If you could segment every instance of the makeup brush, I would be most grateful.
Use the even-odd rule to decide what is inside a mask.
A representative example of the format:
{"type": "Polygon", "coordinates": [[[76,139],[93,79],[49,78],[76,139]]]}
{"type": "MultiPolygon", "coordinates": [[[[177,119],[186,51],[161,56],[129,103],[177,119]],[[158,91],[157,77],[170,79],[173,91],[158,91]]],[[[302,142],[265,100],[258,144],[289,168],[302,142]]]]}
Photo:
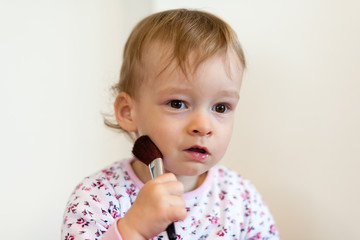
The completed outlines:
{"type": "MultiPolygon", "coordinates": [[[[164,173],[164,169],[162,160],[163,156],[161,152],[156,145],[152,141],[149,136],[144,135],[138,138],[135,142],[132,152],[136,158],[145,164],[148,165],[152,178],[154,178],[164,173]]],[[[170,240],[176,240],[177,238],[175,230],[174,223],[171,223],[166,229],[168,236],[170,240]]]]}

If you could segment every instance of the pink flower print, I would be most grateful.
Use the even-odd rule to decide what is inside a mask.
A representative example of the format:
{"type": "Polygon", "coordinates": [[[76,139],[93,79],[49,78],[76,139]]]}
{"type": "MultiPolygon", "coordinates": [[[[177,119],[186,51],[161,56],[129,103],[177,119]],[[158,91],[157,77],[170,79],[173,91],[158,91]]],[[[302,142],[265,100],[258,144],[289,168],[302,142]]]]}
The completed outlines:
{"type": "Polygon", "coordinates": [[[249,233],[253,230],[255,229],[252,227],[248,227],[248,229],[247,233],[249,233]]]}
{"type": "Polygon", "coordinates": [[[257,234],[247,240],[260,240],[261,238],[261,232],[258,232],[257,234]]]}
{"type": "Polygon", "coordinates": [[[226,230],[225,228],[220,230],[216,233],[217,235],[218,236],[222,237],[225,236],[226,231],[227,233],[227,228],[226,230]]]}
{"type": "MultiPolygon", "coordinates": [[[[102,179],[97,179],[95,183],[92,183],[92,187],[97,187],[99,189],[103,187],[104,187],[104,182],[103,184],[102,179]]],[[[105,188],[106,190],[106,187],[105,188]]]]}
{"type": "Polygon", "coordinates": [[[250,216],[251,212],[251,208],[248,208],[246,209],[247,211],[245,214],[246,217],[250,216]]]}
{"type": "Polygon", "coordinates": [[[114,175],[114,171],[113,173],[114,168],[112,167],[109,169],[105,169],[101,171],[104,173],[105,173],[107,179],[109,180],[111,176],[112,177],[114,175]]]}
{"type": "Polygon", "coordinates": [[[250,198],[250,194],[248,190],[247,191],[246,189],[244,193],[241,193],[241,197],[245,200],[251,199],[250,198]]]}
{"type": "Polygon", "coordinates": [[[201,222],[200,220],[196,220],[193,216],[192,218],[193,222],[191,226],[198,226],[202,223],[201,222]]]}
{"type": "Polygon", "coordinates": [[[91,187],[89,187],[87,188],[83,189],[86,191],[91,191],[91,187]]]}
{"type": "Polygon", "coordinates": [[[106,212],[103,208],[102,210],[101,208],[102,214],[106,216],[107,214],[107,210],[106,212]]]}
{"type": "Polygon", "coordinates": [[[70,235],[69,232],[66,237],[65,235],[65,240],[75,240],[75,236],[74,235],[70,235]]]}
{"type": "Polygon", "coordinates": [[[79,218],[78,220],[77,218],[77,224],[81,224],[85,223],[85,220],[83,218],[79,218]]]}
{"type": "Polygon", "coordinates": [[[100,203],[101,202],[99,198],[98,199],[97,195],[90,195],[94,201],[100,203]]]}
{"type": "Polygon", "coordinates": [[[217,233],[218,236],[224,236],[225,234],[223,230],[219,230],[217,233]]]}
{"type": "Polygon", "coordinates": [[[83,184],[84,183],[81,183],[77,185],[76,190],[79,190],[80,188],[83,184]]]}
{"type": "Polygon", "coordinates": [[[118,217],[119,217],[119,213],[117,211],[113,210],[112,210],[111,214],[114,219],[118,217]]]}
{"type": "Polygon", "coordinates": [[[220,200],[224,200],[225,196],[226,193],[223,191],[220,193],[219,194],[219,198],[220,200]]]}
{"type": "Polygon", "coordinates": [[[223,169],[219,169],[218,172],[220,177],[224,177],[225,173],[223,169]]]}
{"type": "Polygon", "coordinates": [[[86,224],[87,227],[88,224],[85,220],[84,218],[80,218],[78,219],[77,220],[77,224],[82,225],[83,228],[86,224]]]}
{"type": "Polygon", "coordinates": [[[214,216],[209,219],[212,224],[218,224],[219,220],[220,219],[216,216],[214,216]]]}
{"type": "Polygon", "coordinates": [[[105,229],[109,229],[110,225],[105,223],[104,225],[105,229]]]}
{"type": "Polygon", "coordinates": [[[270,227],[270,229],[269,233],[271,234],[275,234],[277,231],[276,227],[273,223],[270,227]]]}
{"type": "Polygon", "coordinates": [[[68,212],[72,211],[70,212],[75,213],[77,212],[76,208],[78,204],[77,202],[77,204],[73,204],[67,208],[68,212]]]}
{"type": "Polygon", "coordinates": [[[242,181],[241,180],[240,185],[244,186],[244,182],[242,181]]]}
{"type": "Polygon", "coordinates": [[[135,189],[135,188],[136,187],[132,186],[126,189],[126,193],[130,196],[136,196],[135,189]]]}

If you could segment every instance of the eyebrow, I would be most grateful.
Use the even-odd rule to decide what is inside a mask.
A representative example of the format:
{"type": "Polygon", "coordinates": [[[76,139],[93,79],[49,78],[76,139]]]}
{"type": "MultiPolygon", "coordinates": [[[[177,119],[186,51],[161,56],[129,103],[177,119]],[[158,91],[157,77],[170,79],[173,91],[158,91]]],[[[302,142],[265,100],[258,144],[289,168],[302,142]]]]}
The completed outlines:
{"type": "MultiPolygon", "coordinates": [[[[192,89],[189,87],[181,87],[176,86],[172,87],[168,87],[160,90],[159,91],[157,94],[161,95],[162,94],[185,94],[191,91],[192,89]]],[[[224,96],[233,98],[240,99],[239,92],[235,90],[229,90],[225,89],[217,92],[216,95],[222,97],[224,96]]]]}
{"type": "Polygon", "coordinates": [[[220,90],[218,95],[221,96],[228,96],[239,99],[240,97],[239,93],[238,91],[230,90],[220,90]]]}
{"type": "Polygon", "coordinates": [[[158,93],[159,94],[164,94],[162,93],[171,94],[182,93],[186,93],[192,90],[190,89],[192,88],[187,87],[171,86],[169,87],[167,87],[159,90],[158,93]]]}

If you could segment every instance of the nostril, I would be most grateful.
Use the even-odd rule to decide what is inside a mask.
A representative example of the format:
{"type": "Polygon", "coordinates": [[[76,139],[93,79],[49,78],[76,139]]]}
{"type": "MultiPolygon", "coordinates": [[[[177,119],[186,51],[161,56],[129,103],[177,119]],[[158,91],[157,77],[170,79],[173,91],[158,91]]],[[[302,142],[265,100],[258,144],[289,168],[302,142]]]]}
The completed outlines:
{"type": "Polygon", "coordinates": [[[212,135],[212,131],[201,131],[195,129],[192,131],[194,134],[205,135],[203,136],[208,136],[212,135]]]}

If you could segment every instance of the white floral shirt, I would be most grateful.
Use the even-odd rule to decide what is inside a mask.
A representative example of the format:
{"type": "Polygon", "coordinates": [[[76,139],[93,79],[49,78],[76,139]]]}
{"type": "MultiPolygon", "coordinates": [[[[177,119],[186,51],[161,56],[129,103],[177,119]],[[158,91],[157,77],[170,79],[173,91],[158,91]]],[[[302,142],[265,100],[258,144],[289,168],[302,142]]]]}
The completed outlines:
{"type": "MultiPolygon", "coordinates": [[[[220,165],[217,165],[210,169],[204,182],[200,187],[183,195],[186,202],[187,215],[186,219],[175,223],[176,232],[179,240],[209,239],[246,240],[270,240],[280,239],[273,218],[258,192],[252,184],[234,172],[220,165]]],[[[135,200],[139,191],[144,184],[137,178],[130,165],[131,160],[117,162],[93,175],[86,178],[79,184],[71,195],[64,214],[62,229],[62,240],[79,240],[122,239],[117,231],[116,220],[124,216],[135,200]]],[[[165,231],[152,239],[159,240],[168,239],[165,231]]]]}

